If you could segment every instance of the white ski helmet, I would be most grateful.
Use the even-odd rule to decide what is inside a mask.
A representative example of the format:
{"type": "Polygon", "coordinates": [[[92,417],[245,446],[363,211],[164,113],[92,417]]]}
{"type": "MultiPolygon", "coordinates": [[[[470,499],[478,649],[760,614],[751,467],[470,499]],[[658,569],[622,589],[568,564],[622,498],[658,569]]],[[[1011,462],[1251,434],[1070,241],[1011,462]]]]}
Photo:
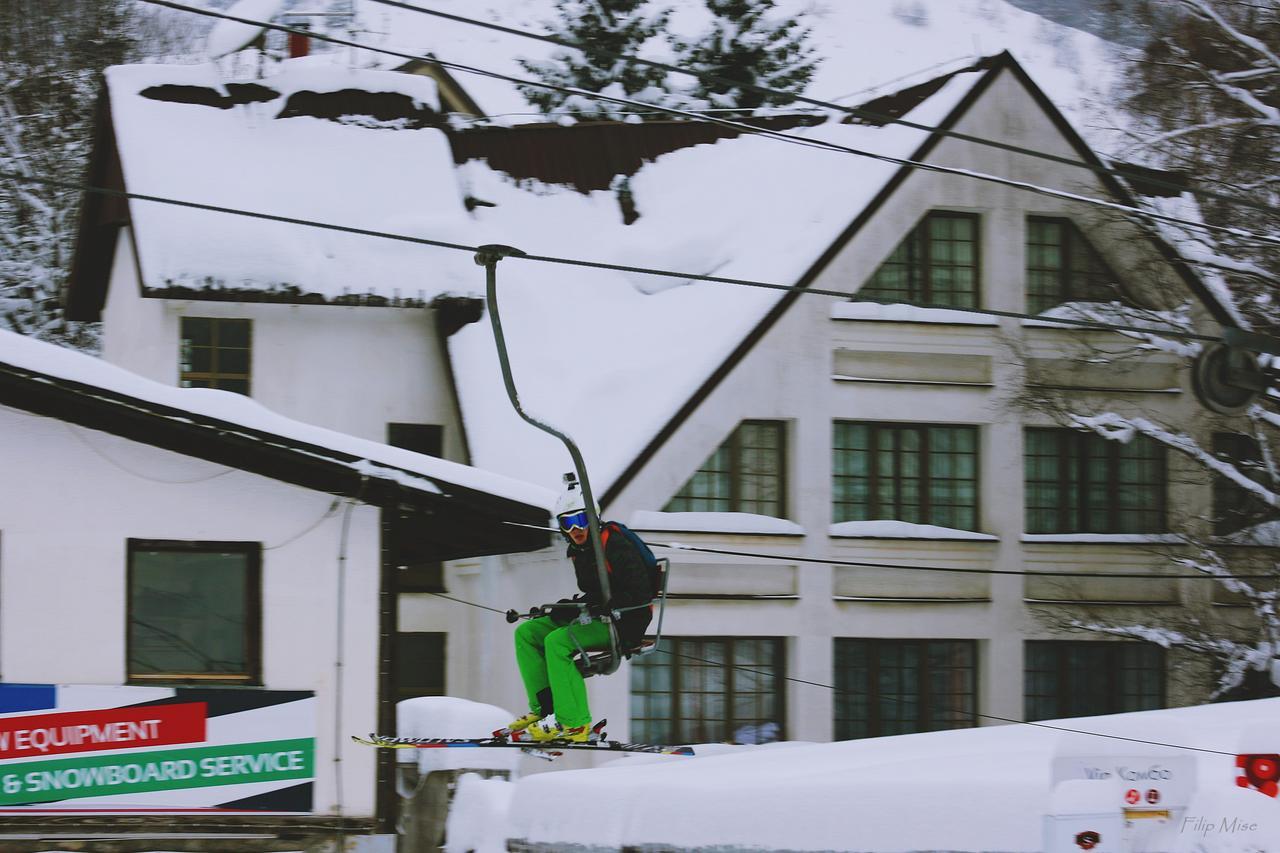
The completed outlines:
{"type": "MultiPolygon", "coordinates": [[[[586,505],[580,485],[574,473],[570,472],[564,475],[564,488],[556,500],[554,511],[554,517],[559,527],[559,520],[562,516],[583,510],[586,505]]],[[[596,515],[599,519],[599,508],[598,503],[595,507],[596,515]]]]}

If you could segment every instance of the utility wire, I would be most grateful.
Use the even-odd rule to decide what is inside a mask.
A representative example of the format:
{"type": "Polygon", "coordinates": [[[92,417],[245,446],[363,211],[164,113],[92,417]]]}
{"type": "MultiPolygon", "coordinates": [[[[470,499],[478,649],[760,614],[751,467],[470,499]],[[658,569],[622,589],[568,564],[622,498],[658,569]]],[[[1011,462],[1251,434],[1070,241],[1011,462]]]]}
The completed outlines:
{"type": "Polygon", "coordinates": [[[428,56],[421,56],[369,45],[316,32],[184,5],[170,0],[140,0],[145,3],[307,37],[330,43],[413,60],[434,63],[442,67],[521,85],[535,87],[627,106],[660,111],[667,114],[732,128],[738,131],[886,162],[901,166],[980,180],[1045,196],[1097,206],[1132,215],[1140,220],[1162,221],[1201,231],[1227,234],[1240,239],[1280,246],[1280,237],[1260,234],[1242,229],[1180,218],[1153,211],[977,171],[922,162],[754,126],[746,123],[574,88],[525,79],[428,56]]]}
{"type": "MultiPolygon", "coordinates": [[[[1098,737],[1162,747],[1214,754],[1235,756],[1235,754],[1201,747],[1196,747],[1075,729],[1031,721],[1027,721],[946,706],[937,706],[938,710],[951,712],[965,718],[982,719],[1047,729],[1065,733],[1098,737]]],[[[807,685],[838,692],[848,692],[829,684],[768,672],[737,664],[709,659],[659,648],[658,652],[669,656],[688,659],[724,668],[742,671],[771,678],[780,678],[785,681],[807,685]]],[[[429,593],[448,600],[505,615],[506,611],[438,593],[429,593]]],[[[910,702],[907,698],[880,695],[881,700],[887,699],[902,704],[910,702]]]]}
{"type": "MultiPolygon", "coordinates": [[[[613,59],[646,66],[710,82],[772,96],[786,98],[828,111],[834,111],[880,124],[895,124],[1091,171],[1097,174],[1129,179],[1135,177],[1122,171],[1018,145],[915,122],[858,106],[847,106],[741,80],[734,80],[704,71],[699,71],[630,54],[601,52],[594,47],[591,52],[613,59]]],[[[426,8],[397,0],[372,0],[380,4],[584,52],[586,47],[571,40],[426,8]]],[[[1143,174],[1141,182],[1181,191],[1189,189],[1203,196],[1280,214],[1280,207],[1239,196],[1216,192],[1199,187],[1190,188],[1181,183],[1143,174]]]]}
{"type": "MultiPolygon", "coordinates": [[[[102,195],[170,205],[376,238],[475,253],[480,247],[428,238],[223,206],[20,174],[0,168],[0,180],[49,186],[102,195]]],[[[509,257],[510,261],[528,261],[632,273],[653,276],[767,289],[888,305],[901,304],[890,299],[859,297],[856,293],[811,287],[653,268],[547,255],[529,254],[509,257]]],[[[913,303],[912,307],[944,310],[968,314],[1026,320],[1076,327],[1086,330],[1143,335],[1161,335],[1176,339],[1206,342],[1222,342],[1221,337],[1160,326],[1145,327],[1122,324],[1113,324],[1067,318],[1047,318],[1041,315],[992,309],[959,307],[935,303],[913,303]]]]}
{"type": "MultiPolygon", "coordinates": [[[[912,571],[1038,577],[1061,577],[1086,579],[1099,579],[1103,578],[1189,580],[1271,580],[1280,582],[1280,573],[1237,575],[1186,574],[1119,572],[1031,571],[932,566],[848,560],[700,547],[674,542],[645,541],[646,546],[673,550],[752,558],[770,562],[803,563],[912,571]]],[[[510,521],[503,521],[508,525],[554,532],[555,528],[510,521]]]]}

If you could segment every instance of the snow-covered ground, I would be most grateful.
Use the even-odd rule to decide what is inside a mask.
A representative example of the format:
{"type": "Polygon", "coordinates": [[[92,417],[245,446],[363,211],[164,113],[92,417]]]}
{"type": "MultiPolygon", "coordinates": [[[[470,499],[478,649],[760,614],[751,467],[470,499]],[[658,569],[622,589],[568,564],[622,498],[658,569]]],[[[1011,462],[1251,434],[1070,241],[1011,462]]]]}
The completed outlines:
{"type": "MultiPolygon", "coordinates": [[[[541,850],[1044,851],[1046,815],[1081,806],[1100,815],[1081,822],[1149,840],[1133,849],[1185,853],[1275,853],[1280,850],[1280,800],[1238,785],[1237,753],[1280,753],[1280,698],[1208,706],[820,744],[779,743],[760,746],[699,745],[696,757],[627,756],[594,769],[536,774],[513,782],[460,785],[450,828],[450,849],[503,850],[496,838],[519,839],[541,850]],[[1170,809],[1168,818],[1131,816],[1131,827],[1123,827],[1124,796],[1131,787],[1140,792],[1142,810],[1170,809]],[[1091,769],[1110,778],[1081,781],[1091,769]],[[1147,791],[1161,792],[1153,805],[1147,791]]],[[[1127,849],[1106,829],[1097,853],[1127,849]]]]}

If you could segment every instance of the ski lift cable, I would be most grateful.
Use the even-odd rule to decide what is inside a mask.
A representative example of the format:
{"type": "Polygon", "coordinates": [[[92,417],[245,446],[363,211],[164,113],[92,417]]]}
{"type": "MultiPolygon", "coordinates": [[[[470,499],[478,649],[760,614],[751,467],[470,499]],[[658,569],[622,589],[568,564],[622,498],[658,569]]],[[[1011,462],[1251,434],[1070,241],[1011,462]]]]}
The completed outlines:
{"type": "MultiPolygon", "coordinates": [[[[483,247],[327,222],[96,186],[88,184],[27,175],[0,169],[0,180],[48,186],[82,192],[176,206],[382,239],[466,252],[474,254],[483,247]]],[[[904,304],[891,299],[861,296],[853,292],[638,266],[549,255],[523,254],[510,256],[510,261],[527,261],[623,272],[684,280],[777,290],[802,295],[826,296],[844,300],[889,305],[904,304]]],[[[1224,337],[1161,326],[1139,326],[1061,317],[1048,318],[1042,315],[996,309],[959,307],[936,303],[912,303],[911,308],[938,309],[967,314],[1025,320],[1092,331],[1148,336],[1163,336],[1176,339],[1212,343],[1225,343],[1224,337]]],[[[1248,350],[1260,341],[1271,342],[1271,338],[1254,335],[1240,344],[1248,350]]]]}
{"type": "MultiPolygon", "coordinates": [[[[1098,737],[1162,747],[1214,754],[1234,756],[1234,753],[1206,748],[1176,744],[1058,726],[947,706],[937,706],[937,710],[959,715],[963,718],[981,719],[1048,729],[1064,733],[1098,737]]],[[[657,649],[658,653],[758,675],[830,690],[837,693],[847,693],[834,685],[765,671],[725,661],[718,661],[664,649],[657,649]]],[[[458,603],[505,615],[507,611],[436,592],[429,594],[458,603]]],[[[883,695],[879,699],[904,704],[911,702],[908,698],[883,695]]]]}
{"type": "MultiPolygon", "coordinates": [[[[1124,171],[1014,144],[908,120],[858,106],[850,106],[740,80],[732,80],[710,72],[700,71],[631,54],[603,52],[593,45],[591,53],[612,59],[637,64],[710,82],[772,96],[787,98],[826,111],[834,111],[881,124],[895,124],[1082,169],[1115,178],[1130,179],[1124,171]]],[[[579,51],[587,50],[585,46],[568,39],[418,6],[398,0],[372,0],[380,4],[579,51]]],[[[1183,191],[1189,191],[1202,196],[1275,213],[1280,212],[1279,206],[1241,196],[1195,187],[1153,175],[1142,174],[1142,183],[1183,191]]]]}
{"type": "Polygon", "coordinates": [[[1269,245],[1280,245],[1280,236],[1267,235],[1229,226],[1221,226],[1174,216],[1106,200],[968,169],[921,162],[758,127],[742,122],[580,89],[534,81],[427,56],[422,56],[369,45],[307,30],[235,16],[213,10],[193,7],[167,0],[140,0],[146,3],[205,16],[226,19],[288,33],[292,33],[343,46],[419,61],[431,62],[445,68],[517,84],[550,90],[620,105],[660,111],[666,114],[731,128],[740,132],[877,160],[901,166],[974,179],[1059,199],[1092,205],[1130,215],[1140,221],[1159,221],[1201,231],[1225,234],[1238,239],[1269,245]]]}
{"type": "MultiPolygon", "coordinates": [[[[645,544],[652,548],[743,557],[771,562],[790,563],[801,563],[928,572],[1019,576],[1036,578],[1047,577],[1059,577],[1085,579],[1218,580],[1270,580],[1280,582],[1280,573],[1227,575],[1124,572],[1034,571],[918,565],[826,558],[702,547],[676,542],[646,541],[645,544]]],[[[503,521],[508,525],[555,532],[553,528],[512,521],[503,521]]]]}
{"type": "MultiPolygon", "coordinates": [[[[95,186],[88,184],[24,175],[0,169],[0,179],[157,203],[316,228],[357,235],[474,253],[482,247],[326,222],[95,186]]],[[[886,305],[904,304],[891,299],[872,297],[859,297],[857,293],[763,281],[546,255],[524,254],[511,259],[582,267],[688,280],[768,289],[886,305]]],[[[1067,318],[1049,318],[1039,315],[995,309],[959,307],[936,303],[911,303],[911,308],[938,309],[968,314],[1027,320],[1088,330],[1143,335],[1161,335],[1176,339],[1223,344],[1224,337],[1159,326],[1137,326],[1067,318]]]]}

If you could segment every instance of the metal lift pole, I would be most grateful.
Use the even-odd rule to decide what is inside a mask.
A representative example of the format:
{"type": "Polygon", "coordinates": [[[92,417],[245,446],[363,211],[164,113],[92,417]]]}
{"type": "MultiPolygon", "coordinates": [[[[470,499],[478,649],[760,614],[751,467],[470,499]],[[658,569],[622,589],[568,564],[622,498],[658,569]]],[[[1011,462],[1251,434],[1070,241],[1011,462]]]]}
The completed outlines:
{"type": "Polygon", "coordinates": [[[527,414],[521,407],[511,370],[499,313],[496,292],[496,265],[504,257],[519,257],[527,254],[513,247],[495,244],[480,246],[474,259],[476,264],[486,268],[486,301],[507,394],[515,410],[525,421],[562,441],[571,455],[582,490],[589,523],[589,534],[592,544],[603,601],[606,605],[611,599],[611,592],[600,532],[600,525],[584,461],[578,448],[569,436],[527,414]]]}

